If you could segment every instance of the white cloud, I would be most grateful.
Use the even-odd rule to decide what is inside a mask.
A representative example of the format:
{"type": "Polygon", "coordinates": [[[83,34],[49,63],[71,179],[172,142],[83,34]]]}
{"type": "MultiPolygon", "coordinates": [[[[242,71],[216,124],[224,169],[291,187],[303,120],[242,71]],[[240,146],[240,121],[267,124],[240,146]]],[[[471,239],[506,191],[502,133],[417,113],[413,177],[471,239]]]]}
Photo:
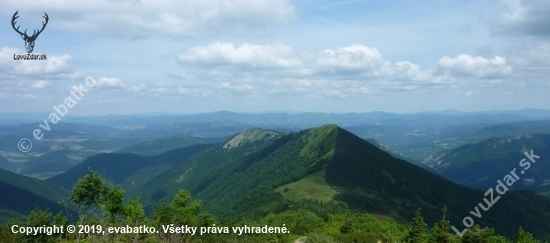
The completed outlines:
{"type": "Polygon", "coordinates": [[[326,49],[316,58],[316,62],[319,72],[344,72],[367,73],[373,76],[385,76],[391,74],[391,63],[385,60],[378,50],[376,48],[372,48],[362,45],[355,44],[350,46],[333,49],[326,49]]]}
{"type": "Polygon", "coordinates": [[[306,52],[301,55],[295,54],[292,47],[282,44],[262,45],[244,44],[237,46],[230,43],[215,42],[206,46],[193,47],[186,52],[178,56],[178,61],[182,67],[194,67],[202,69],[203,74],[220,79],[234,78],[238,73],[261,72],[265,75],[284,77],[317,77],[329,75],[334,78],[354,79],[363,78],[383,78],[407,80],[430,80],[432,75],[430,70],[421,70],[419,65],[407,61],[403,61],[393,64],[384,58],[380,52],[375,48],[357,44],[331,49],[327,49],[320,51],[306,52]]]}
{"type": "Polygon", "coordinates": [[[421,70],[419,65],[411,63],[407,61],[403,61],[395,63],[393,70],[393,74],[397,77],[404,78],[411,78],[414,80],[428,80],[432,78],[432,73],[430,70],[426,71],[421,70]]]}
{"type": "Polygon", "coordinates": [[[438,64],[440,71],[458,77],[466,77],[489,78],[497,78],[509,75],[512,71],[512,67],[506,64],[506,58],[498,56],[491,58],[487,58],[479,56],[474,57],[466,54],[461,54],[454,58],[445,56],[439,60],[438,64]]]}
{"type": "Polygon", "coordinates": [[[138,93],[141,92],[147,88],[147,85],[145,84],[140,84],[140,85],[129,87],[128,90],[134,92],[138,93]]]}
{"type": "Polygon", "coordinates": [[[306,97],[346,97],[379,95],[383,92],[418,92],[425,93],[434,90],[448,90],[461,91],[465,96],[473,95],[479,89],[496,89],[500,86],[511,86],[514,82],[505,78],[511,78],[513,69],[502,56],[485,57],[462,54],[455,57],[444,56],[437,61],[437,70],[425,69],[410,61],[391,61],[385,58],[377,48],[359,44],[320,50],[308,50],[297,53],[289,46],[282,44],[270,44],[264,45],[244,44],[237,46],[230,43],[217,42],[203,46],[193,47],[177,57],[178,63],[188,72],[190,80],[208,80],[210,84],[203,84],[209,88],[215,88],[215,92],[237,96],[244,95],[302,95],[306,97]],[[479,79],[476,83],[459,81],[470,78],[479,79]]]}
{"type": "Polygon", "coordinates": [[[36,89],[44,89],[51,86],[52,84],[50,82],[43,80],[39,80],[35,82],[31,85],[31,88],[36,89]]]}
{"type": "Polygon", "coordinates": [[[231,83],[227,82],[222,82],[219,86],[218,84],[218,88],[223,89],[230,89],[238,91],[242,91],[251,90],[253,89],[253,86],[249,84],[245,83],[241,83],[237,85],[232,85],[231,83]]]}
{"type": "Polygon", "coordinates": [[[314,70],[315,73],[322,75],[329,73],[346,78],[358,79],[359,78],[367,79],[374,78],[379,78],[387,80],[414,81],[431,81],[433,77],[431,70],[421,70],[419,65],[406,61],[399,61],[395,63],[385,59],[381,53],[376,48],[358,44],[332,49],[326,49],[315,57],[314,64],[307,68],[314,70]]]}
{"type": "Polygon", "coordinates": [[[116,78],[112,78],[102,77],[97,82],[96,87],[104,89],[122,89],[126,87],[126,86],[120,79],[116,78]]]}
{"type": "Polygon", "coordinates": [[[230,33],[246,33],[252,31],[263,31],[273,25],[286,24],[292,22],[298,18],[296,9],[289,0],[264,0],[260,1],[248,0],[203,0],[199,1],[191,0],[161,0],[119,1],[105,0],[89,1],[83,2],[66,0],[50,1],[46,0],[26,1],[7,0],[2,3],[4,13],[8,14],[7,10],[19,9],[21,14],[42,16],[43,12],[47,12],[51,19],[55,18],[55,22],[50,23],[51,27],[73,32],[93,34],[99,33],[127,37],[146,37],[160,34],[173,35],[192,35],[230,33]]]}
{"type": "Polygon", "coordinates": [[[27,52],[15,48],[3,47],[0,50],[0,77],[7,79],[20,79],[25,78],[46,80],[47,79],[75,79],[81,77],[81,71],[73,67],[70,63],[72,56],[67,54],[58,56],[47,55],[47,60],[14,60],[14,54],[20,55],[27,52]]]}
{"type": "Polygon", "coordinates": [[[192,47],[176,58],[180,66],[187,70],[189,80],[201,80],[203,87],[215,88],[214,92],[238,96],[245,95],[301,95],[307,97],[344,97],[380,94],[380,92],[410,92],[414,91],[427,92],[434,89],[440,90],[446,87],[453,89],[457,88],[455,80],[465,75],[487,77],[509,73],[509,66],[505,65],[505,59],[498,57],[490,59],[468,57],[473,60],[473,65],[464,61],[463,55],[453,59],[446,57],[440,60],[439,73],[428,69],[423,69],[417,64],[407,61],[392,62],[384,57],[377,48],[358,44],[320,50],[309,50],[296,53],[291,47],[284,44],[268,44],[264,45],[244,44],[237,46],[231,43],[216,42],[208,45],[192,47]]]}
{"type": "MultiPolygon", "coordinates": [[[[138,97],[163,97],[167,98],[180,96],[180,95],[192,93],[193,90],[180,86],[175,86],[167,82],[161,81],[154,84],[147,84],[143,83],[138,85],[132,86],[127,87],[125,90],[129,92],[134,95],[138,95],[138,97]]],[[[123,83],[122,87],[126,87],[123,83]]]]}
{"type": "Polygon", "coordinates": [[[295,58],[290,56],[293,52],[291,47],[282,44],[266,45],[243,44],[237,47],[230,43],[215,42],[203,47],[193,47],[185,53],[178,56],[178,61],[182,64],[218,66],[232,65],[247,68],[293,68],[301,66],[301,62],[295,58]]]}

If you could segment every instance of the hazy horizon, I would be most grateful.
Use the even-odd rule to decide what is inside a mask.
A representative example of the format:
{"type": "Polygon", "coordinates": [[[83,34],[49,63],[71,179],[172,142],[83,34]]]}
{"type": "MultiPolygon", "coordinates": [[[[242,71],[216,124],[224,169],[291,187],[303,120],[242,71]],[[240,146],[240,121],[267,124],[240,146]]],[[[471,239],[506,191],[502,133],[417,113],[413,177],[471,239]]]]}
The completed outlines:
{"type": "MultiPolygon", "coordinates": [[[[384,113],[402,115],[409,114],[442,113],[495,113],[493,112],[502,113],[510,113],[526,111],[539,111],[550,112],[550,109],[525,108],[523,109],[493,110],[487,110],[469,111],[452,109],[442,110],[430,110],[410,112],[394,112],[381,110],[365,111],[360,112],[356,111],[346,112],[327,112],[297,111],[287,110],[259,111],[243,112],[227,110],[219,110],[199,112],[190,113],[161,111],[138,113],[112,113],[90,114],[80,114],[75,112],[72,116],[79,117],[113,116],[153,116],[176,115],[196,115],[218,113],[224,113],[247,114],[253,115],[272,114],[301,114],[308,113],[331,114],[341,115],[346,114],[357,114],[380,113],[384,113]]],[[[20,112],[0,111],[0,114],[19,115],[48,115],[51,113],[57,113],[53,109],[50,111],[20,112]]],[[[69,111],[67,114],[70,118],[69,111]]]]}

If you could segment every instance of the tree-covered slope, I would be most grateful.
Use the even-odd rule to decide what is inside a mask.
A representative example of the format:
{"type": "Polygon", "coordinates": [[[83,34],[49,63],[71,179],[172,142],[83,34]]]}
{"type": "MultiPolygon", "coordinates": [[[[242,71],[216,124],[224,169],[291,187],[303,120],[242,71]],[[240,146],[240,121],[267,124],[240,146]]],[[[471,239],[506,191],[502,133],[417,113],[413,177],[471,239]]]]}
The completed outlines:
{"type": "Polygon", "coordinates": [[[68,192],[49,183],[36,179],[16,174],[0,168],[0,221],[6,220],[12,216],[17,216],[27,214],[36,207],[44,209],[45,208],[49,208],[53,213],[64,209],[60,206],[59,202],[67,198],[68,192]]]}
{"type": "MultiPolygon", "coordinates": [[[[449,219],[460,229],[464,228],[461,220],[471,212],[484,197],[484,192],[468,188],[454,183],[407,162],[393,157],[375,146],[345,130],[333,125],[320,127],[286,135],[263,147],[253,143],[230,150],[224,149],[222,145],[203,151],[187,162],[160,176],[147,183],[140,195],[147,204],[168,200],[170,195],[181,188],[189,190],[193,196],[202,200],[206,210],[224,218],[247,216],[258,216],[292,207],[304,194],[303,199],[314,199],[320,197],[327,201],[346,203],[350,209],[385,215],[405,221],[413,217],[412,212],[421,207],[428,222],[432,224],[440,217],[439,213],[445,204],[449,206],[449,219]],[[316,192],[312,192],[309,188],[315,188],[316,192]]],[[[496,228],[498,232],[506,235],[517,230],[518,224],[523,226],[540,237],[550,232],[550,226],[543,222],[550,222],[550,201],[531,192],[508,192],[487,212],[482,211],[482,218],[475,218],[475,223],[496,228]]]]}
{"type": "Polygon", "coordinates": [[[139,155],[127,153],[104,153],[93,156],[63,173],[48,179],[47,181],[69,190],[73,188],[77,181],[88,172],[88,168],[95,169],[104,178],[111,183],[115,184],[124,184],[128,186],[127,191],[138,187],[150,179],[169,170],[178,163],[182,163],[195,154],[212,145],[208,144],[198,144],[189,147],[172,150],[156,156],[143,157],[139,155]]]}
{"type": "Polygon", "coordinates": [[[119,150],[115,153],[132,153],[137,154],[143,156],[150,156],[159,155],[163,153],[174,149],[187,147],[198,144],[210,144],[222,142],[224,138],[206,138],[196,137],[185,134],[149,141],[145,141],[119,150]]]}
{"type": "MultiPolygon", "coordinates": [[[[461,186],[404,161],[393,157],[345,130],[339,129],[336,151],[331,161],[326,167],[326,180],[328,184],[336,188],[338,192],[336,199],[348,203],[351,207],[392,216],[399,216],[410,219],[415,208],[422,208],[428,222],[434,222],[438,216],[438,210],[447,204],[449,210],[448,218],[459,229],[463,229],[462,221],[464,217],[469,216],[475,218],[475,222],[485,226],[494,227],[500,234],[509,235],[520,225],[539,236],[548,236],[550,225],[546,224],[550,218],[550,200],[529,191],[508,191],[486,212],[480,209],[478,203],[483,202],[484,194],[487,189],[480,191],[461,186]],[[481,219],[474,217],[469,213],[477,207],[482,213],[481,219]]],[[[493,189],[497,184],[496,179],[492,185],[493,189]]],[[[506,175],[502,174],[500,179],[506,175]]]]}
{"type": "MultiPolygon", "coordinates": [[[[168,201],[173,194],[180,188],[186,188],[194,193],[201,191],[207,187],[215,180],[220,181],[217,177],[222,174],[223,166],[231,166],[249,155],[255,154],[279,139],[281,135],[277,132],[255,128],[246,130],[234,136],[223,144],[219,144],[204,150],[197,154],[186,163],[178,166],[164,174],[157,177],[146,184],[140,190],[135,193],[149,206],[160,201],[168,201]]],[[[234,175],[239,175],[237,170],[234,175]]],[[[231,194],[227,192],[223,194],[231,194]]]]}
{"type": "Polygon", "coordinates": [[[449,151],[444,151],[431,157],[426,163],[447,178],[465,185],[480,189],[485,189],[494,185],[496,181],[515,168],[518,175],[523,171],[519,182],[515,184],[511,189],[527,189],[542,192],[550,190],[550,168],[544,164],[550,159],[550,134],[527,134],[498,138],[491,138],[479,143],[466,145],[460,147],[449,151]],[[535,163],[520,163],[522,159],[526,159],[524,153],[533,150],[533,154],[539,156],[541,162],[535,163]]]}

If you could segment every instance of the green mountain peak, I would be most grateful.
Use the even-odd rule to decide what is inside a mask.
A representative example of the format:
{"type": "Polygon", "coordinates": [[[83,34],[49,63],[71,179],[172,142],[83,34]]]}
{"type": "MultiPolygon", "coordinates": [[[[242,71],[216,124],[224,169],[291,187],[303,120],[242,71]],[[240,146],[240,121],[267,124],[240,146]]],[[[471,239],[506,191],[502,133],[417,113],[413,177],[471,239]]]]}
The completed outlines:
{"type": "MultiPolygon", "coordinates": [[[[449,220],[456,225],[478,204],[484,193],[452,182],[403,160],[396,158],[361,138],[335,125],[327,125],[281,136],[277,133],[260,129],[249,129],[237,135],[224,144],[220,144],[202,152],[146,184],[137,195],[145,200],[145,205],[151,207],[156,203],[167,202],[178,189],[184,188],[204,203],[204,209],[225,220],[236,217],[255,217],[306,204],[308,199],[347,207],[352,210],[387,216],[404,222],[411,218],[415,209],[422,208],[426,220],[430,225],[440,218],[439,210],[446,204],[449,210],[449,220]]],[[[529,231],[541,236],[550,228],[539,224],[524,215],[537,215],[550,208],[550,201],[533,193],[511,191],[480,218],[476,218],[476,223],[494,226],[497,231],[504,234],[514,231],[517,224],[509,224],[504,218],[514,215],[513,220],[529,227],[529,231]]],[[[545,215],[541,220],[548,220],[550,216],[545,215]]]]}

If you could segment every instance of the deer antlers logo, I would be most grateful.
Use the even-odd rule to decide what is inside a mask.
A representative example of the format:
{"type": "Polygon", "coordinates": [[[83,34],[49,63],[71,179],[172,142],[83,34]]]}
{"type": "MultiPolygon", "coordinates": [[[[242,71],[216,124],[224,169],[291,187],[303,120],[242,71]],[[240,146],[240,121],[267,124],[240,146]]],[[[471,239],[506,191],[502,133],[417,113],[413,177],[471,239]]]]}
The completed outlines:
{"type": "Polygon", "coordinates": [[[18,15],[17,17],[18,11],[16,11],[13,16],[12,19],[11,23],[13,28],[17,33],[21,35],[21,37],[25,42],[25,46],[28,53],[32,53],[32,52],[34,48],[35,42],[40,33],[43,31],[47,24],[49,19],[48,15],[45,12],[45,16],[42,17],[45,19],[45,23],[43,20],[43,26],[41,30],[35,29],[37,30],[33,30],[33,34],[30,36],[27,35],[27,31],[26,28],[24,32],[19,31],[19,25],[17,28],[15,27],[16,23],[16,19],[20,17],[18,15]]]}

